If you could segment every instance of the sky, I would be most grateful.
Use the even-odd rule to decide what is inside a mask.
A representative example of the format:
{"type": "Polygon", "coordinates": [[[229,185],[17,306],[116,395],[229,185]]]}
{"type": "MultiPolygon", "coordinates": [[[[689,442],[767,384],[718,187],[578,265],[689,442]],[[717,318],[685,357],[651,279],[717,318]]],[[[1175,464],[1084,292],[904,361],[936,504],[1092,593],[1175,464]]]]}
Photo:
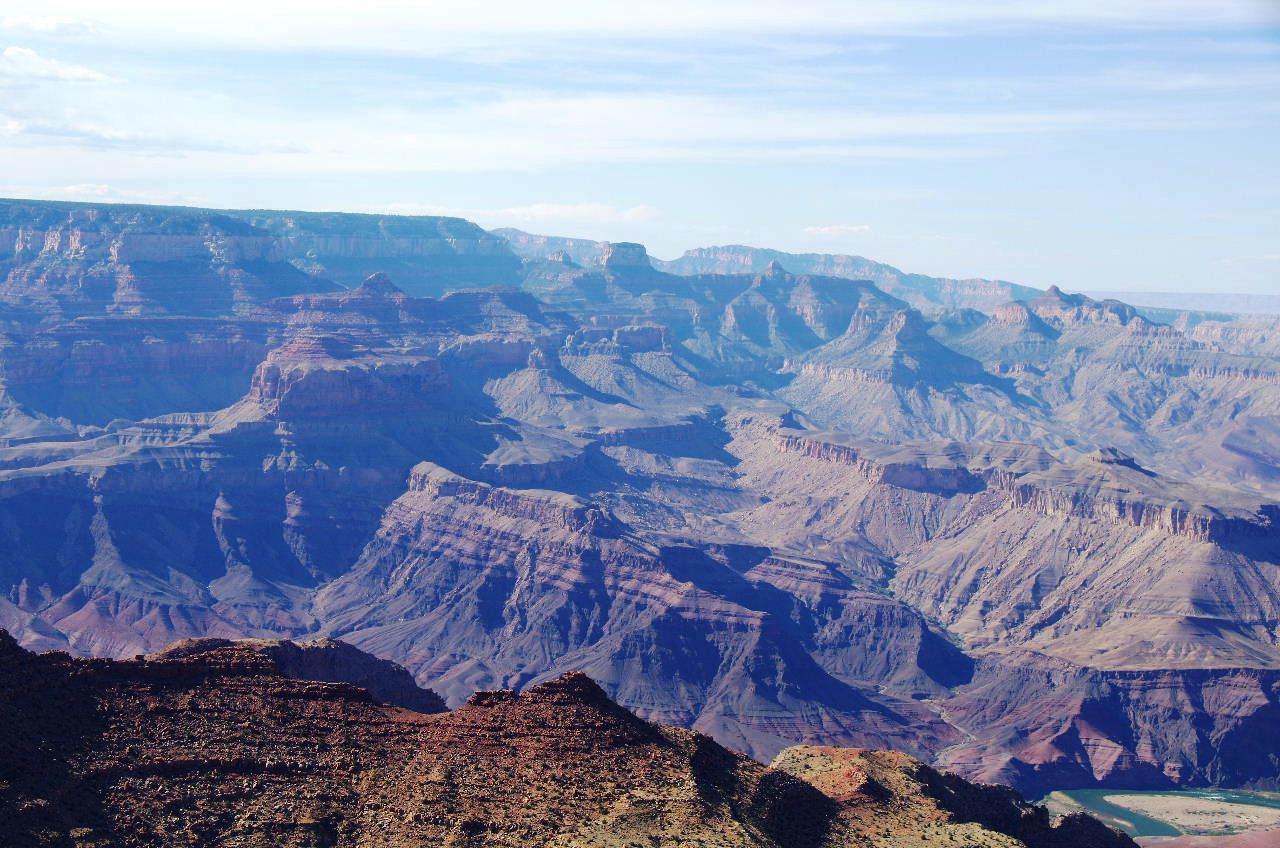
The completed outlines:
{"type": "Polygon", "coordinates": [[[749,244],[791,251],[853,253],[934,276],[987,277],[1074,290],[1280,293],[1280,0],[858,0],[575,2],[222,2],[211,4],[0,0],[0,196],[214,206],[445,214],[542,233],[643,243],[661,259],[707,244],[749,244]]]}

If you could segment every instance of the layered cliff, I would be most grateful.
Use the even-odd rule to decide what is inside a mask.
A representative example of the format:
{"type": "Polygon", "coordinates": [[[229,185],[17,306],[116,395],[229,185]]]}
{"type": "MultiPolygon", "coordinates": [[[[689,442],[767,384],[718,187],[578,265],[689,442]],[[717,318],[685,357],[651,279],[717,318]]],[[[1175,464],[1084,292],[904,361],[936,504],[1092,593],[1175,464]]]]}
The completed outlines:
{"type": "Polygon", "coordinates": [[[1273,764],[1277,747],[1276,718],[1280,711],[1280,672],[1273,669],[1223,668],[1169,670],[1098,670],[1042,655],[1022,652],[983,660],[972,684],[947,703],[947,715],[974,736],[944,753],[939,762],[983,782],[1015,783],[1031,795],[1056,789],[1097,785],[1160,788],[1205,785],[1249,785],[1275,790],[1278,780],[1273,764]]]}
{"type": "Polygon", "coordinates": [[[331,631],[376,654],[397,657],[456,704],[477,688],[516,686],[578,667],[594,675],[619,700],[648,718],[695,727],[764,758],[824,726],[823,736],[854,744],[892,745],[923,752],[909,726],[929,725],[940,740],[950,731],[913,702],[872,692],[871,682],[895,683],[899,691],[940,691],[965,676],[963,658],[910,610],[829,574],[807,574],[801,565],[767,559],[767,551],[724,552],[686,544],[655,548],[606,511],[580,498],[546,491],[515,492],[463,479],[435,465],[416,467],[408,491],[387,510],[382,526],[351,572],[319,591],[314,608],[331,631]],[[821,599],[807,600],[798,587],[821,579],[821,599]],[[834,650],[855,640],[864,644],[853,657],[834,650]]]}
{"type": "Polygon", "coordinates": [[[47,318],[105,314],[215,316],[248,315],[271,298],[355,286],[374,271],[394,271],[403,285],[418,294],[438,295],[452,288],[516,283],[520,264],[503,240],[462,219],[297,212],[227,211],[186,208],[5,200],[0,201],[0,301],[47,318]]]}

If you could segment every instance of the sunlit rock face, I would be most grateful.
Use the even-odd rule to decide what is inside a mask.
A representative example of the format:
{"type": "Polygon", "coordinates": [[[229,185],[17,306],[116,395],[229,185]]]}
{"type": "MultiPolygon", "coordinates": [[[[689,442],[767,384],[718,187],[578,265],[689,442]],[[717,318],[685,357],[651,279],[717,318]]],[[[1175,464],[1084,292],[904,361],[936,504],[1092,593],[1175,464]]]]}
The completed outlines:
{"type": "Polygon", "coordinates": [[[942,288],[903,274],[891,294],[841,265],[790,268],[786,257],[671,272],[641,246],[510,235],[512,244],[459,220],[25,203],[0,203],[0,625],[32,649],[129,658],[186,638],[337,637],[402,666],[454,706],[479,689],[521,687],[580,670],[641,717],[692,727],[763,760],[798,742],[896,748],[976,776],[1035,788],[1142,780],[1153,785],[1270,784],[1280,771],[1240,742],[1271,716],[1280,614],[1280,364],[1258,319],[1157,323],[1125,304],[1051,291],[956,310],[932,297],[942,288]]]}
{"type": "Polygon", "coordinates": [[[479,691],[451,712],[441,712],[437,696],[413,686],[406,671],[339,642],[192,640],[131,660],[74,659],[63,653],[32,655],[0,629],[0,710],[9,731],[0,739],[0,842],[17,845],[102,841],[128,846],[233,842],[252,845],[371,844],[408,848],[439,846],[696,844],[718,848],[843,848],[847,846],[916,844],[923,838],[961,837],[969,845],[1044,848],[1066,845],[1129,848],[1133,841],[1084,816],[1050,822],[1046,809],[1028,805],[1010,789],[974,786],[895,752],[824,748],[789,749],[771,769],[689,730],[647,722],[619,706],[587,675],[572,672],[525,689],[479,691]]]}

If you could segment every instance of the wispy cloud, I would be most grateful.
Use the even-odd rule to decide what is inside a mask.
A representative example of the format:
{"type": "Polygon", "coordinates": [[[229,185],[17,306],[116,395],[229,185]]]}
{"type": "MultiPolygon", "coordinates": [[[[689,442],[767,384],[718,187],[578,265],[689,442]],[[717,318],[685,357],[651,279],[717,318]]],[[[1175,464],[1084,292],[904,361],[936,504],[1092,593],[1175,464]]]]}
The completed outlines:
{"type": "Polygon", "coordinates": [[[85,28],[83,23],[67,17],[48,15],[11,15],[0,18],[0,29],[22,31],[45,34],[62,31],[79,30],[85,28]]]}
{"type": "Polygon", "coordinates": [[[840,236],[864,233],[871,231],[871,226],[867,224],[829,224],[825,225],[806,226],[803,231],[808,234],[828,236],[840,236]]]}
{"type": "Polygon", "coordinates": [[[16,46],[9,46],[0,51],[0,83],[32,80],[84,83],[99,83],[111,81],[108,75],[87,67],[46,57],[29,48],[16,46]]]}
{"type": "Polygon", "coordinates": [[[466,218],[490,225],[505,224],[565,224],[634,224],[651,222],[661,218],[661,211],[650,205],[639,205],[623,207],[597,202],[563,203],[555,202],[541,202],[502,208],[466,208],[443,205],[407,202],[396,202],[383,205],[371,211],[391,212],[396,214],[443,215],[466,218]]]}
{"type": "Polygon", "coordinates": [[[1280,55],[1280,42],[1247,38],[1159,38],[1142,41],[1106,39],[1091,41],[1060,42],[1046,45],[1047,49],[1088,53],[1121,54],[1167,53],[1176,54],[1198,54],[1253,57],[1280,55]]]}
{"type": "Polygon", "coordinates": [[[414,113],[387,111],[370,116],[356,128],[347,121],[303,119],[289,130],[313,140],[311,164],[325,163],[371,173],[396,170],[517,170],[576,163],[839,161],[845,159],[882,158],[944,159],[979,156],[992,149],[990,139],[1076,130],[1099,125],[1122,126],[1125,116],[1076,111],[874,112],[850,111],[825,104],[803,108],[750,98],[618,93],[514,96],[414,113]],[[357,161],[349,153],[356,145],[362,154],[357,161]]]}
{"type": "Polygon", "coordinates": [[[153,132],[130,130],[108,119],[58,114],[7,114],[0,111],[0,138],[8,137],[16,142],[31,145],[69,147],[89,151],[116,151],[144,156],[184,156],[196,154],[227,154],[237,156],[285,155],[298,152],[301,148],[286,143],[238,144],[232,141],[153,132]]]}
{"type": "Polygon", "coordinates": [[[206,203],[207,199],[201,195],[169,190],[124,188],[105,184],[87,183],[64,185],[39,185],[15,183],[0,184],[0,196],[52,200],[87,201],[126,203],[171,204],[200,205],[206,203]]]}

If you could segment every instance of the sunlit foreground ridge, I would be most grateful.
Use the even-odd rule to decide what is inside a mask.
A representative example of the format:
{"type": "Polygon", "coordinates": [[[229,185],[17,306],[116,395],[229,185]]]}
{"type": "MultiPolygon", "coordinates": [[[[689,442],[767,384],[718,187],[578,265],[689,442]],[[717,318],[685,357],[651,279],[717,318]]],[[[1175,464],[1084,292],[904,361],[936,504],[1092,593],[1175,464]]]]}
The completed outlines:
{"type": "MultiPolygon", "coordinates": [[[[977,787],[896,753],[808,747],[789,748],[769,769],[690,731],[646,723],[615,704],[586,675],[569,674],[523,692],[481,692],[450,713],[427,714],[374,701],[367,690],[345,682],[314,682],[298,672],[340,681],[363,675],[376,686],[405,674],[386,663],[333,644],[182,642],[165,652],[131,661],[74,660],[62,654],[31,655],[0,630],[0,712],[7,729],[0,741],[0,841],[7,845],[155,845],[608,846],[635,845],[767,846],[779,848],[956,843],[972,846],[1122,846],[1134,843],[1090,818],[1074,815],[1051,824],[1047,813],[1006,789],[977,787]]],[[[392,697],[430,702],[431,694],[398,689],[392,697]]]]}

